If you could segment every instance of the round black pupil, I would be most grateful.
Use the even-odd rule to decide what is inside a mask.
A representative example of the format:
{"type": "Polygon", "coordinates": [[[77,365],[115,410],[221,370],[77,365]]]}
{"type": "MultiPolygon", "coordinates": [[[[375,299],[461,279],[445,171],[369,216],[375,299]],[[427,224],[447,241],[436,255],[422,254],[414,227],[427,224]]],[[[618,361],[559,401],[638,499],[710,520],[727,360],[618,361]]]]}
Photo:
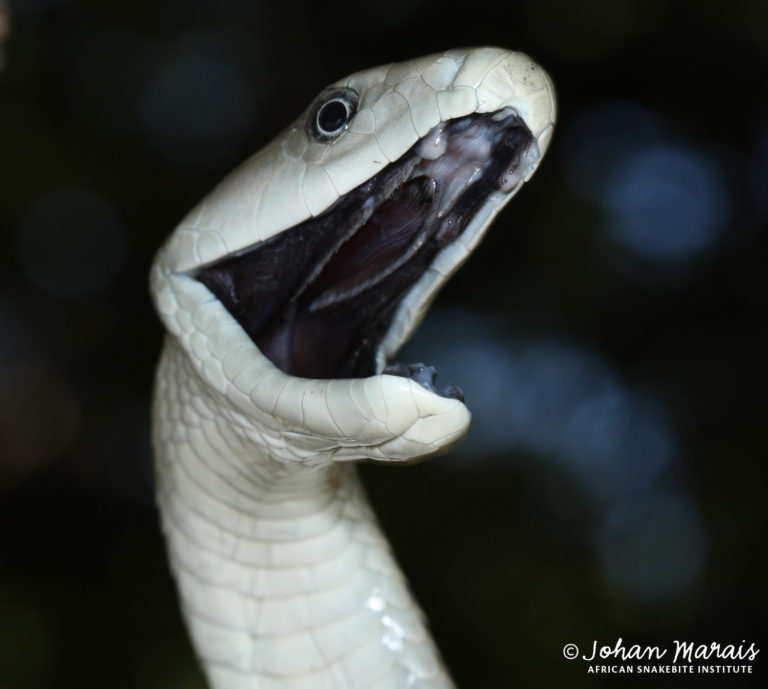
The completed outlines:
{"type": "Polygon", "coordinates": [[[322,106],[317,115],[317,122],[322,131],[329,132],[334,132],[343,126],[346,121],[347,115],[347,109],[343,102],[338,100],[334,100],[322,106]]]}

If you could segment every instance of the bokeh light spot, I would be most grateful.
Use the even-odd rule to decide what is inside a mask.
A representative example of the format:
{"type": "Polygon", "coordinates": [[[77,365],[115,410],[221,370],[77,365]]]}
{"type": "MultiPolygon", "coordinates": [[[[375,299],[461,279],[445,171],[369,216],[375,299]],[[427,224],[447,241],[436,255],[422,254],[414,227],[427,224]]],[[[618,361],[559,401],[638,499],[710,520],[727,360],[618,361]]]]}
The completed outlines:
{"type": "Polygon", "coordinates": [[[0,437],[2,441],[3,460],[0,464],[0,486],[11,485],[61,459],[62,453],[76,436],[82,416],[81,403],[71,383],[61,371],[48,363],[34,358],[10,360],[4,367],[0,367],[0,437]]]}
{"type": "Polygon", "coordinates": [[[693,257],[713,245],[717,240],[728,218],[728,205],[725,182],[718,168],[711,159],[702,153],[682,146],[659,145],[626,158],[604,189],[603,202],[609,212],[608,227],[615,240],[642,258],[657,261],[678,260],[693,257]]]}
{"type": "Polygon", "coordinates": [[[729,190],[724,173],[716,159],[705,150],[694,145],[681,143],[670,122],[658,113],[633,103],[608,101],[578,113],[570,124],[566,124],[560,161],[568,184],[577,194],[600,207],[604,214],[604,225],[611,240],[631,256],[659,267],[678,267],[681,262],[693,260],[716,243],[730,220],[732,210],[729,190]]]}
{"type": "Polygon", "coordinates": [[[428,363],[437,366],[442,384],[455,381],[464,390],[467,402],[473,413],[473,422],[468,439],[456,448],[456,457],[510,452],[520,448],[532,450],[571,473],[595,499],[614,499],[634,494],[649,487],[675,457],[678,441],[661,405],[653,399],[622,384],[607,364],[595,354],[583,349],[541,338],[504,342],[480,316],[457,310],[441,311],[433,312],[398,358],[410,362],[429,352],[428,363]]]}
{"type": "Polygon", "coordinates": [[[227,57],[225,52],[216,40],[203,34],[189,34],[178,40],[164,60],[159,63],[148,84],[140,105],[140,116],[151,145],[164,156],[173,161],[184,164],[202,164],[225,159],[236,151],[248,132],[254,116],[254,101],[250,92],[256,85],[247,86],[235,63],[227,57]]]}
{"type": "Polygon", "coordinates": [[[122,226],[114,209],[108,201],[86,190],[71,188],[53,192],[39,199],[22,219],[16,230],[16,249],[21,268],[31,281],[43,290],[60,297],[75,297],[99,291],[115,279],[124,260],[125,240],[122,226]]]}
{"type": "Polygon", "coordinates": [[[680,594],[692,583],[704,564],[707,549],[705,532],[696,508],[687,498],[668,493],[644,496],[618,503],[606,513],[598,535],[598,552],[603,567],[608,576],[631,594],[642,599],[666,598],[680,594]]]}

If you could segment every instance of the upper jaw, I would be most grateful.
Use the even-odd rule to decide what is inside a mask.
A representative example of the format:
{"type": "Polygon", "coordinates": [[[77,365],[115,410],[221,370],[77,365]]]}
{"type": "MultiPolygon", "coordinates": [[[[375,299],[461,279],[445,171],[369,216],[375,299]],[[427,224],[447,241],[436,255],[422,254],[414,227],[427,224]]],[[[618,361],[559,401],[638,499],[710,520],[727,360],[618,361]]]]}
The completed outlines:
{"type": "MultiPolygon", "coordinates": [[[[442,122],[475,113],[485,113],[511,108],[518,113],[534,137],[540,155],[544,154],[550,141],[556,110],[554,91],[547,74],[525,55],[497,48],[460,49],[354,74],[334,85],[353,87],[360,92],[360,109],[348,130],[331,145],[308,142],[302,117],[284,131],[280,137],[234,170],[184,218],[157,257],[172,273],[183,273],[242,250],[326,211],[338,198],[400,157],[423,136],[442,122]]],[[[526,173],[527,180],[535,166],[526,173]]]]}

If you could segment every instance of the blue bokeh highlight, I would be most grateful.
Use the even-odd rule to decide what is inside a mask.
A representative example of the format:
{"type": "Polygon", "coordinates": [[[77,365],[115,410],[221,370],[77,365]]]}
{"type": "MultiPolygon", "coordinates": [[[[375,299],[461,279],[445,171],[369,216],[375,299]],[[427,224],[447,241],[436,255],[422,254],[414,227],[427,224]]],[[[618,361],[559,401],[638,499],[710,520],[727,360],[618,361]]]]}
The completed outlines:
{"type": "Polygon", "coordinates": [[[662,277],[664,269],[673,273],[717,247],[732,217],[733,206],[728,179],[717,156],[703,144],[681,138],[670,118],[634,103],[609,101],[586,108],[565,125],[560,160],[566,181],[572,191],[601,210],[604,236],[616,248],[615,263],[623,268],[628,257],[655,268],[650,275],[639,270],[629,270],[630,275],[643,278],[662,277]]]}
{"type": "Polygon", "coordinates": [[[505,338],[490,321],[466,310],[435,310],[397,359],[410,363],[429,351],[429,364],[436,365],[443,385],[456,373],[474,418],[468,438],[454,450],[454,462],[473,460],[484,455],[504,462],[514,452],[531,453],[549,468],[570,477],[588,497],[597,517],[594,538],[597,558],[606,577],[637,598],[664,598],[678,594],[695,579],[706,558],[706,535],[694,503],[685,490],[672,482],[669,477],[680,472],[681,440],[663,401],[649,392],[625,382],[613,367],[590,348],[560,338],[537,336],[505,338]],[[629,566],[635,557],[642,557],[642,568],[629,566]],[[637,514],[654,513],[654,519],[643,521],[637,514]]]}

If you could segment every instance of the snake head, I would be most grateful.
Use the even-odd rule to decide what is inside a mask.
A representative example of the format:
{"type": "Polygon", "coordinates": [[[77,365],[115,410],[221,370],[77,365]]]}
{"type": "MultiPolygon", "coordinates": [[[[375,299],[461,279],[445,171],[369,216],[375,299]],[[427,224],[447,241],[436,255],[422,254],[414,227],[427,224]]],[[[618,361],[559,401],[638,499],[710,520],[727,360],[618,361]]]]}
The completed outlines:
{"type": "Polygon", "coordinates": [[[527,56],[494,47],[452,51],[356,73],[326,88],[278,138],[236,169],[188,214],[156,256],[151,279],[153,298],[176,349],[188,359],[189,370],[230,409],[240,428],[252,424],[252,432],[278,441],[269,443],[278,459],[416,459],[448,448],[467,432],[471,416],[456,389],[437,392],[421,369],[389,363],[417,326],[438,290],[471,253],[496,214],[534,173],[551,139],[555,113],[553,89],[547,74],[527,56]]]}

